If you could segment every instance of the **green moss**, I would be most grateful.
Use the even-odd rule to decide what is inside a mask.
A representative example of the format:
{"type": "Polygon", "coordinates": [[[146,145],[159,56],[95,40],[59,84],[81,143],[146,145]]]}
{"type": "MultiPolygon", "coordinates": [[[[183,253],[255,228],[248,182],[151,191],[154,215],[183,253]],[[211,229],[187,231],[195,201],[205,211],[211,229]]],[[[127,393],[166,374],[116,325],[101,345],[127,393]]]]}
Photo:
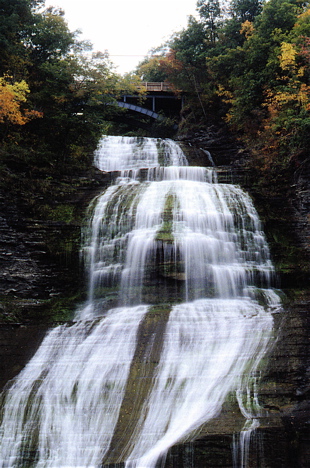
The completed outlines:
{"type": "Polygon", "coordinates": [[[45,312],[47,316],[49,321],[54,322],[66,322],[73,319],[77,306],[81,301],[83,299],[83,295],[81,293],[77,293],[70,297],[64,297],[52,299],[48,301],[47,300],[45,312]]]}
{"type": "Polygon", "coordinates": [[[173,212],[176,207],[177,209],[179,205],[178,201],[174,195],[170,193],[167,196],[165,202],[163,214],[163,222],[156,235],[155,240],[160,241],[167,243],[174,243],[173,228],[173,212]]]}
{"type": "Polygon", "coordinates": [[[49,205],[42,205],[39,209],[39,211],[43,218],[49,220],[68,223],[68,224],[73,222],[75,218],[74,213],[74,208],[72,205],[64,204],[60,204],[55,207],[53,207],[49,205]]]}
{"type": "Polygon", "coordinates": [[[15,304],[16,300],[11,298],[7,296],[1,296],[0,299],[0,323],[5,324],[19,323],[20,321],[20,317],[21,315],[19,309],[15,304]]]}
{"type": "Polygon", "coordinates": [[[174,241],[174,237],[172,233],[172,223],[171,221],[169,222],[163,222],[163,223],[158,231],[157,231],[156,235],[155,240],[160,241],[167,243],[173,243],[174,241]]]}
{"type": "Polygon", "coordinates": [[[29,299],[17,298],[14,296],[0,296],[0,323],[3,324],[26,323],[24,324],[33,323],[38,324],[66,322],[72,320],[75,314],[77,307],[86,300],[86,295],[85,290],[81,289],[76,291],[68,291],[67,296],[60,295],[46,299],[29,299]]]}

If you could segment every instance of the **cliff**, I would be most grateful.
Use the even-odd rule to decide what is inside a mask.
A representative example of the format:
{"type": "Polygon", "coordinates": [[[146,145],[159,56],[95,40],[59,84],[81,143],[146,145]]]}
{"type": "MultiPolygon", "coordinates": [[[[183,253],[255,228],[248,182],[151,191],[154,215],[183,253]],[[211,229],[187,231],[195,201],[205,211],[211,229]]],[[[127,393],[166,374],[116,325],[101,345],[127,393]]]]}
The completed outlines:
{"type": "MultiPolygon", "coordinates": [[[[284,292],[284,310],[275,317],[277,340],[264,371],[260,391],[260,402],[269,412],[272,417],[261,425],[260,437],[265,450],[265,467],[306,467],[310,446],[308,426],[310,417],[309,374],[310,291],[309,287],[310,227],[310,163],[305,160],[285,173],[280,180],[259,179],[259,171],[251,165],[251,156],[224,128],[213,126],[197,134],[184,136],[180,138],[191,162],[197,165],[209,165],[213,163],[221,168],[219,175],[223,181],[239,183],[250,193],[260,214],[276,268],[279,288],[284,292]]],[[[110,182],[109,176],[92,169],[85,175],[39,180],[34,178],[28,181],[26,190],[24,185],[10,187],[8,183],[2,186],[0,197],[0,351],[2,366],[0,386],[20,370],[43,338],[45,329],[55,322],[62,322],[71,318],[76,305],[85,298],[85,284],[79,254],[81,230],[85,221],[84,215],[89,201],[110,182]]],[[[231,437],[223,426],[217,435],[201,437],[190,449],[195,468],[210,466],[229,466],[231,437]],[[206,455],[211,452],[210,459],[210,465],[206,465],[206,455]]],[[[183,460],[185,451],[178,448],[172,450],[166,466],[173,466],[173,460],[183,460]]],[[[251,461],[251,467],[259,466],[254,452],[251,461]]]]}
{"type": "MultiPolygon", "coordinates": [[[[251,194],[261,218],[266,236],[270,247],[272,259],[276,267],[278,286],[284,293],[282,312],[275,316],[275,326],[276,343],[270,354],[263,376],[258,397],[262,405],[269,413],[269,421],[261,422],[256,441],[256,447],[253,451],[250,462],[250,467],[294,468],[308,466],[310,455],[309,423],[310,419],[310,393],[309,380],[310,358],[310,261],[310,157],[290,165],[285,172],[268,176],[264,179],[261,172],[252,164],[251,155],[223,128],[210,127],[208,131],[194,136],[183,136],[180,141],[190,146],[189,152],[194,160],[196,156],[203,158],[202,152],[210,152],[215,164],[223,167],[223,176],[229,182],[238,183],[251,194]],[[263,465],[262,454],[258,456],[259,444],[263,451],[263,465]]],[[[204,465],[205,456],[199,461],[204,449],[198,444],[196,466],[226,466],[225,451],[222,451],[222,458],[210,465],[204,465]]],[[[229,443],[222,440],[223,448],[229,443]]]]}

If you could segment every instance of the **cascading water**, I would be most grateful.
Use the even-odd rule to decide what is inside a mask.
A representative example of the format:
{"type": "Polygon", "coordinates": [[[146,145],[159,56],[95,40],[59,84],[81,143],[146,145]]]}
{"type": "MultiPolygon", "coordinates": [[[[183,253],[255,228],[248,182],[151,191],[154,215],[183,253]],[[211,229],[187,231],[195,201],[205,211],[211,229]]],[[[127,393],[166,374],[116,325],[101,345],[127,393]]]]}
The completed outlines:
{"type": "Polygon", "coordinates": [[[58,327],[50,331],[34,357],[3,394],[2,424],[0,430],[0,467],[12,467],[97,467],[122,463],[127,468],[154,468],[174,444],[197,437],[199,431],[220,414],[223,403],[235,393],[245,423],[240,439],[241,457],[235,443],[234,466],[246,466],[247,440],[251,430],[257,427],[260,411],[254,384],[258,367],[269,346],[273,328],[272,311],[279,306],[279,297],[270,287],[273,270],[267,245],[255,210],[250,199],[238,186],[217,183],[215,170],[189,166],[179,146],[169,140],[104,137],[95,156],[95,163],[102,171],[116,171],[116,182],[91,204],[89,225],[84,234],[83,249],[89,280],[88,302],[78,311],[75,323],[58,327]]]}

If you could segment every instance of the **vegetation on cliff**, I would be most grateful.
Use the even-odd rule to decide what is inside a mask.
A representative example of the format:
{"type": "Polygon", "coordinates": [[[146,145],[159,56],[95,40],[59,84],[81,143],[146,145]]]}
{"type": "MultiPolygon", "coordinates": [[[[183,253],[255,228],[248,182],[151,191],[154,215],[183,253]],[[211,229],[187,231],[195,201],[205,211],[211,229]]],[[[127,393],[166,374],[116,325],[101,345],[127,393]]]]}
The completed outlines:
{"type": "Polygon", "coordinates": [[[132,90],[139,76],[148,81],[168,80],[175,88],[186,93],[186,105],[183,109],[180,132],[198,129],[205,123],[222,119],[252,149],[252,164],[265,174],[283,173],[291,164],[297,169],[308,157],[310,126],[310,3],[299,0],[234,0],[227,2],[216,0],[197,0],[197,18],[190,17],[187,28],[172,36],[164,47],[156,49],[151,57],[143,61],[135,72],[123,78],[116,74],[106,52],[93,52],[91,44],[79,41],[79,31],[69,31],[62,9],[46,8],[44,0],[0,0],[0,44],[1,48],[0,71],[0,139],[1,143],[0,162],[4,168],[28,177],[35,173],[45,176],[51,172],[66,173],[89,167],[93,151],[101,134],[109,129],[115,114],[125,111],[109,105],[121,90],[132,90]]]}
{"type": "Polygon", "coordinates": [[[247,169],[247,188],[251,193],[262,218],[278,269],[284,274],[294,276],[300,284],[309,281],[301,279],[300,274],[309,271],[309,235],[310,113],[310,2],[298,0],[234,0],[227,2],[219,0],[197,0],[197,17],[190,17],[186,28],[172,36],[166,44],[155,49],[152,56],[141,63],[136,72],[146,80],[153,81],[158,77],[171,83],[175,90],[182,90],[185,94],[185,104],[178,133],[188,135],[193,144],[211,151],[216,160],[215,150],[207,140],[215,141],[212,129],[218,128],[220,122],[236,139],[234,150],[230,152],[230,162],[247,169]]]}
{"type": "Polygon", "coordinates": [[[90,166],[93,151],[102,133],[114,115],[122,111],[116,107],[110,105],[116,98],[120,90],[131,89],[134,84],[116,74],[106,52],[93,52],[91,44],[79,40],[79,32],[69,30],[62,10],[52,7],[44,8],[44,0],[0,0],[0,141],[1,145],[0,160],[2,167],[19,175],[20,181],[25,174],[29,179],[35,173],[45,176],[55,173],[62,174],[77,171],[90,166]]]}
{"type": "Polygon", "coordinates": [[[76,297],[79,284],[78,252],[83,211],[93,192],[101,182],[95,173],[90,174],[93,152],[101,135],[107,128],[111,119],[122,110],[110,105],[122,90],[131,90],[134,83],[115,74],[106,52],[93,52],[91,44],[79,40],[79,31],[71,32],[68,27],[62,9],[46,8],[44,0],[0,0],[0,229],[1,233],[0,252],[1,277],[0,282],[0,321],[19,320],[18,310],[23,309],[25,300],[27,311],[31,309],[28,299],[37,307],[40,301],[51,300],[53,309],[59,307],[63,312],[64,304],[59,305],[59,295],[72,298],[76,297]],[[85,179],[85,170],[90,177],[85,179]]]}
{"type": "Polygon", "coordinates": [[[190,17],[187,28],[176,34],[161,48],[156,49],[157,58],[144,61],[138,69],[138,73],[143,73],[145,79],[152,81],[160,74],[176,88],[186,92],[187,105],[183,110],[183,123],[180,132],[197,129],[204,122],[223,119],[240,139],[250,147],[253,155],[252,163],[264,173],[265,181],[269,183],[269,173],[274,178],[292,165],[296,170],[309,156],[310,134],[310,3],[299,0],[234,0],[230,2],[215,0],[197,0],[197,18],[190,17]]]}
{"type": "MultiPolygon", "coordinates": [[[[304,174],[304,188],[309,180],[310,115],[310,3],[297,0],[235,0],[228,2],[213,0],[197,0],[197,18],[190,18],[187,28],[173,35],[166,45],[155,50],[153,55],[142,62],[136,71],[124,78],[116,74],[106,52],[93,52],[91,44],[79,41],[79,33],[69,31],[62,9],[45,8],[45,0],[0,0],[0,199],[3,228],[7,236],[3,249],[6,253],[1,265],[3,272],[9,276],[14,269],[9,259],[16,259],[16,247],[21,243],[20,230],[40,231],[33,247],[35,262],[43,263],[38,247],[49,253],[43,257],[62,266],[78,258],[80,229],[85,202],[103,181],[94,172],[90,175],[93,152],[102,133],[114,131],[113,120],[126,110],[110,105],[123,90],[133,92],[136,80],[169,81],[175,89],[184,91],[186,97],[178,132],[190,134],[223,121],[250,151],[247,161],[252,169],[252,185],[261,198],[260,203],[266,207],[261,214],[278,248],[279,265],[283,258],[289,259],[289,272],[293,261],[299,270],[307,269],[296,257],[291,237],[281,240],[292,212],[274,206],[274,196],[288,196],[293,174],[304,174]],[[14,238],[14,249],[6,251],[14,238]]],[[[302,231],[308,218],[306,194],[295,202],[303,204],[303,213],[295,228],[302,231]]],[[[9,290],[6,278],[1,289],[7,294],[9,290]]],[[[118,122],[119,132],[127,131],[128,127],[118,122]]],[[[207,132],[204,140],[213,139],[212,133],[207,132]]],[[[34,285],[27,296],[33,295],[34,285]]]]}

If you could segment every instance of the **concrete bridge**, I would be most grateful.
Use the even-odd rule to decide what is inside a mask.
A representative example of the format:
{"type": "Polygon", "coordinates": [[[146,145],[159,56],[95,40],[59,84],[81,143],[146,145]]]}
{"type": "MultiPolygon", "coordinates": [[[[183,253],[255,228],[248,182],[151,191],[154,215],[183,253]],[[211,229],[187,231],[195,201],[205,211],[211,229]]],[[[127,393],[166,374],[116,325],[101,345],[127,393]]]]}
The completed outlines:
{"type": "Polygon", "coordinates": [[[118,106],[136,112],[143,114],[154,119],[162,119],[164,114],[164,116],[173,118],[180,114],[183,104],[184,96],[178,96],[173,92],[168,83],[162,82],[140,82],[142,84],[137,86],[137,91],[144,90],[145,94],[142,96],[143,102],[142,106],[140,105],[141,95],[129,94],[124,94],[121,99],[117,103],[118,106]]]}

